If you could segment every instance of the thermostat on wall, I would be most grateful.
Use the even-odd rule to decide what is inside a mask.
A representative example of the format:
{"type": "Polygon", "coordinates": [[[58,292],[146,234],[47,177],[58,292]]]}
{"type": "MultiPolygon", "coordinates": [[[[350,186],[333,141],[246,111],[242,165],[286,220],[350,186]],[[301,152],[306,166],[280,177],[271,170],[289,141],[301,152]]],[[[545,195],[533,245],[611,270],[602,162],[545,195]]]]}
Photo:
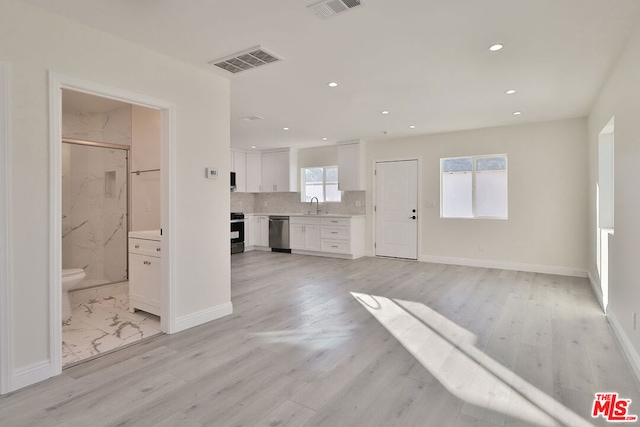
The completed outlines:
{"type": "Polygon", "coordinates": [[[218,172],[216,169],[212,168],[206,168],[205,170],[206,174],[206,178],[210,179],[214,179],[218,177],[218,172]]]}

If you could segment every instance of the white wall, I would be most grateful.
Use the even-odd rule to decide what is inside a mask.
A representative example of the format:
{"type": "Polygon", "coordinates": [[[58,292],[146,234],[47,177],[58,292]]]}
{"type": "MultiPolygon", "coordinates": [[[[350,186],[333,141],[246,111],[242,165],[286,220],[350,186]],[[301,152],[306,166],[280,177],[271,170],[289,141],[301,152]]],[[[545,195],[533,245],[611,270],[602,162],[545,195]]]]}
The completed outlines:
{"type": "MultiPolygon", "coordinates": [[[[133,105],[132,110],[132,136],[131,163],[131,171],[161,169],[161,113],[157,110],[133,105]]],[[[161,220],[160,216],[161,200],[161,193],[160,172],[146,172],[139,175],[131,173],[131,230],[155,230],[160,228],[161,220]]]]}
{"type": "MultiPolygon", "coordinates": [[[[367,148],[368,192],[373,195],[372,167],[375,160],[406,157],[421,158],[420,250],[419,257],[424,260],[467,263],[471,262],[477,265],[499,265],[523,269],[581,275],[586,268],[587,181],[586,119],[570,119],[551,122],[459,132],[369,143],[367,148]],[[509,220],[463,219],[440,219],[440,158],[447,157],[498,154],[508,155],[509,220]]],[[[368,199],[368,225],[372,227],[372,206],[368,199]]],[[[373,244],[369,238],[368,246],[373,253],[373,244]]]]}
{"type": "Polygon", "coordinates": [[[600,284],[596,264],[596,188],[598,177],[598,135],[612,117],[615,117],[614,148],[614,212],[615,234],[612,238],[610,250],[609,304],[608,315],[628,354],[635,359],[636,372],[640,375],[640,330],[634,330],[632,319],[633,312],[640,314],[640,264],[638,260],[640,252],[640,202],[638,187],[640,179],[640,87],[637,80],[640,74],[640,27],[638,27],[625,48],[596,101],[588,119],[589,159],[589,213],[588,234],[589,238],[588,269],[598,289],[600,284]]]}
{"type": "Polygon", "coordinates": [[[52,71],[166,101],[175,106],[176,151],[175,210],[175,247],[176,313],[178,318],[188,318],[193,314],[205,313],[230,303],[230,257],[228,243],[229,190],[227,180],[206,180],[203,173],[206,166],[216,167],[224,177],[229,171],[230,111],[229,82],[208,72],[176,61],[156,53],[14,0],[3,0],[0,4],[0,59],[9,63],[12,70],[11,98],[12,204],[12,227],[13,313],[14,337],[13,350],[13,375],[27,374],[38,366],[47,366],[49,355],[49,250],[49,145],[48,72],[52,71]]]}

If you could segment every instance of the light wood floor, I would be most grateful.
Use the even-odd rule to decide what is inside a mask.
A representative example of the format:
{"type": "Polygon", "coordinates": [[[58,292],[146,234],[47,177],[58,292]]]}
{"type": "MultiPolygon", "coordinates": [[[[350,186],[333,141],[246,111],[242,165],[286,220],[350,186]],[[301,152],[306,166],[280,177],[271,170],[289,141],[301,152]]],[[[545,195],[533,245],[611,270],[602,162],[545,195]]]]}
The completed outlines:
{"type": "Polygon", "coordinates": [[[640,414],[640,389],[586,280],[558,276],[370,258],[348,261],[277,253],[251,252],[232,256],[232,290],[234,315],[175,335],[161,337],[65,370],[62,375],[37,385],[0,398],[0,426],[8,426],[318,426],[420,426],[607,425],[603,420],[589,417],[595,392],[615,391],[633,400],[630,413],[640,414]]]}

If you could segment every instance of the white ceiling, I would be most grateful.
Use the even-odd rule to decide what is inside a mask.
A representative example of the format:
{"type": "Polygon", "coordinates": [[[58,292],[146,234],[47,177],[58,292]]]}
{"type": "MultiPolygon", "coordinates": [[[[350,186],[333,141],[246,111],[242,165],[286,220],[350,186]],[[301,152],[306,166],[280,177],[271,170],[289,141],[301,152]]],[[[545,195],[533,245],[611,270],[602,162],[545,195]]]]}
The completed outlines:
{"type": "Polygon", "coordinates": [[[306,7],[315,0],[253,0],[231,1],[201,0],[22,0],[192,64],[231,80],[232,146],[241,148],[321,145],[351,139],[379,140],[414,135],[585,116],[630,34],[640,20],[640,0],[362,0],[366,5],[326,20],[319,19],[306,7]],[[283,61],[234,75],[213,67],[206,62],[258,45],[282,57],[283,61]],[[494,53],[487,48],[494,43],[504,43],[504,50],[494,53]],[[249,122],[240,117],[259,115],[265,120],[249,122]],[[341,85],[333,90],[326,84],[333,80],[341,85]],[[517,89],[515,95],[504,95],[506,89],[517,89]],[[379,114],[383,109],[391,112],[385,116],[379,114]]]}

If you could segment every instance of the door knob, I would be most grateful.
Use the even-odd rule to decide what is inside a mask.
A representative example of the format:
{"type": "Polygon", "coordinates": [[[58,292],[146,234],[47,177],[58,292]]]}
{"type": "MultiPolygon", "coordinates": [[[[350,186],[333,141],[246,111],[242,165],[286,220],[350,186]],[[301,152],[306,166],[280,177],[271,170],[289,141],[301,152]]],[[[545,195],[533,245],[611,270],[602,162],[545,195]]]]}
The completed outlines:
{"type": "Polygon", "coordinates": [[[415,220],[416,218],[415,214],[414,216],[409,217],[409,219],[411,219],[415,220]]]}
{"type": "Polygon", "coordinates": [[[415,213],[416,213],[416,209],[412,209],[412,212],[415,213]]]}

